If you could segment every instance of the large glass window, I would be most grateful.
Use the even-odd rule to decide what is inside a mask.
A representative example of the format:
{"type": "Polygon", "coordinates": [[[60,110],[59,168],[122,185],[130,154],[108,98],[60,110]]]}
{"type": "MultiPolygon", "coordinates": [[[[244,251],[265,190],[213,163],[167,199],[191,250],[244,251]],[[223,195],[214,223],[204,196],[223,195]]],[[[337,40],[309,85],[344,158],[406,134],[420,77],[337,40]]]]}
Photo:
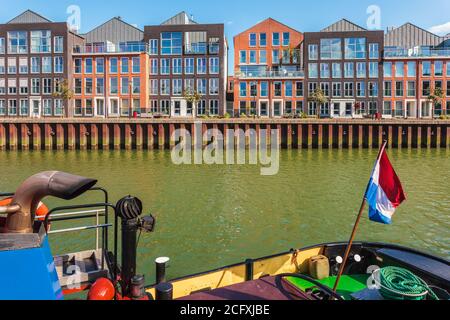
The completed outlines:
{"type": "Polygon", "coordinates": [[[409,61],[407,64],[407,76],[410,77],[416,77],[416,62],[414,61],[409,61]]]}
{"type": "Polygon", "coordinates": [[[8,53],[12,54],[23,53],[27,53],[28,49],[27,40],[27,32],[25,31],[11,31],[13,32],[8,32],[8,53]]]}
{"type": "Polygon", "coordinates": [[[62,36],[55,36],[54,39],[54,52],[57,53],[63,53],[64,51],[64,37],[62,36]]]}
{"type": "Polygon", "coordinates": [[[308,54],[309,60],[317,60],[318,58],[318,45],[314,44],[308,46],[308,54]]]}
{"type": "Polygon", "coordinates": [[[267,62],[267,51],[265,50],[260,50],[259,53],[259,63],[262,64],[266,64],[267,62]]]}
{"type": "Polygon", "coordinates": [[[197,74],[206,74],[207,72],[207,62],[206,58],[198,58],[197,61],[197,74]]]}
{"type": "Polygon", "coordinates": [[[372,59],[378,59],[379,57],[379,44],[377,43],[373,43],[369,44],[369,58],[372,59]]]}
{"type": "Polygon", "coordinates": [[[118,58],[110,58],[110,73],[117,73],[118,71],[118,58]]]}
{"type": "Polygon", "coordinates": [[[332,66],[332,77],[335,78],[341,78],[342,76],[342,74],[341,63],[333,63],[332,66]]]}
{"type": "MultiPolygon", "coordinates": [[[[135,73],[139,73],[140,71],[140,57],[133,57],[132,60],[132,72],[135,73]]],[[[180,60],[181,62],[181,59],[180,60]]]]}
{"type": "Polygon", "coordinates": [[[239,93],[240,97],[246,97],[247,95],[247,83],[245,82],[240,82],[240,86],[239,84],[240,89],[239,93]]]}
{"type": "Polygon", "coordinates": [[[320,55],[321,59],[325,60],[328,59],[340,59],[342,58],[342,54],[341,39],[335,38],[337,39],[321,39],[320,44],[320,55]]]}
{"type": "Polygon", "coordinates": [[[62,56],[56,56],[58,57],[54,57],[54,72],[57,73],[63,73],[64,67],[64,60],[62,56]]]}
{"type": "Polygon", "coordinates": [[[129,71],[129,58],[125,57],[122,57],[121,60],[121,73],[128,73],[129,71]]]}
{"type": "Polygon", "coordinates": [[[275,46],[280,46],[280,33],[276,32],[272,34],[272,45],[275,46]]]}
{"type": "Polygon", "coordinates": [[[273,50],[272,53],[272,63],[275,64],[280,64],[280,54],[279,50],[273,50]]]}
{"type": "Polygon", "coordinates": [[[43,57],[42,60],[42,73],[52,73],[52,58],[50,57],[43,57]]]}
{"type": "Polygon", "coordinates": [[[442,76],[443,74],[443,62],[441,61],[435,61],[434,64],[434,75],[437,76],[442,76]]]}
{"type": "Polygon", "coordinates": [[[366,76],[366,63],[364,62],[359,62],[356,64],[357,68],[357,78],[365,78],[366,76]]]}
{"type": "Polygon", "coordinates": [[[369,77],[372,78],[378,78],[379,74],[378,67],[378,63],[376,62],[369,62],[369,77]]]}
{"type": "Polygon", "coordinates": [[[245,64],[246,62],[246,51],[242,50],[244,51],[240,51],[240,60],[238,61],[242,64],[245,64]]]}
{"type": "Polygon", "coordinates": [[[328,78],[330,77],[330,73],[329,64],[327,63],[321,63],[320,66],[320,77],[323,78],[328,78]]]}
{"type": "Polygon", "coordinates": [[[431,76],[431,62],[429,61],[423,61],[422,64],[422,76],[431,76]]]}
{"type": "Polygon", "coordinates": [[[171,60],[167,58],[162,58],[161,61],[160,71],[162,75],[166,75],[170,74],[170,62],[171,60]]]}
{"type": "Polygon", "coordinates": [[[214,57],[209,59],[209,68],[210,74],[219,74],[220,67],[219,63],[219,59],[218,57],[214,57]]]}
{"type": "Polygon", "coordinates": [[[366,57],[366,39],[364,38],[346,38],[345,41],[345,58],[348,59],[365,59],[366,57]]]}
{"type": "Polygon", "coordinates": [[[392,63],[390,62],[384,62],[383,68],[384,72],[384,77],[392,77],[392,63]]]}
{"type": "Polygon", "coordinates": [[[249,46],[252,47],[256,47],[257,45],[257,37],[256,33],[253,33],[249,34],[249,46]]]}
{"type": "Polygon", "coordinates": [[[257,62],[257,52],[254,50],[250,50],[249,55],[249,62],[252,64],[256,64],[257,62]]]}
{"type": "Polygon", "coordinates": [[[285,84],[285,96],[288,97],[292,97],[293,93],[293,85],[292,81],[286,81],[285,84]]]}
{"type": "Polygon", "coordinates": [[[318,64],[316,63],[311,63],[309,64],[308,65],[308,74],[309,78],[318,78],[318,64]]]}
{"type": "Polygon", "coordinates": [[[267,97],[268,95],[268,83],[267,81],[263,81],[262,83],[261,81],[260,88],[260,96],[263,97],[267,97]]]}
{"type": "Polygon", "coordinates": [[[182,58],[176,58],[172,59],[172,64],[173,70],[172,68],[173,74],[182,74],[182,69],[183,71],[182,64],[182,58]]]}
{"type": "Polygon", "coordinates": [[[51,31],[49,30],[42,30],[40,31],[31,31],[31,53],[50,53],[51,51],[51,31]]]}
{"type": "Polygon", "coordinates": [[[353,78],[354,76],[354,63],[350,62],[346,62],[345,64],[344,62],[344,77],[347,78],[353,78]]]}
{"type": "Polygon", "coordinates": [[[165,32],[161,33],[161,54],[166,55],[178,55],[182,54],[182,33],[180,32],[165,32]]]}
{"type": "Polygon", "coordinates": [[[404,63],[402,62],[396,62],[395,65],[395,76],[398,77],[404,77],[404,63]]]}
{"type": "Polygon", "coordinates": [[[194,58],[186,58],[185,61],[185,74],[194,74],[195,69],[195,65],[194,67],[195,62],[194,58]]]}
{"type": "Polygon", "coordinates": [[[92,58],[86,58],[85,61],[85,73],[90,74],[93,72],[93,62],[92,58]]]}

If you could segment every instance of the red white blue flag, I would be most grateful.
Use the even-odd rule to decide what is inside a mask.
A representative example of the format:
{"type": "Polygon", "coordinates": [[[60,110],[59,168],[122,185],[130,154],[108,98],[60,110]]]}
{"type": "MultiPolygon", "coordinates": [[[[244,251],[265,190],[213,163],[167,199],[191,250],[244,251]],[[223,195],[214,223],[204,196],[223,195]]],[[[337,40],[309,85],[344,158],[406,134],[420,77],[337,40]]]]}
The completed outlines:
{"type": "Polygon", "coordinates": [[[387,224],[391,224],[393,216],[397,207],[406,199],[401,183],[387,155],[385,146],[383,146],[374,168],[373,173],[368,186],[365,197],[369,206],[369,217],[371,221],[387,224]]]}

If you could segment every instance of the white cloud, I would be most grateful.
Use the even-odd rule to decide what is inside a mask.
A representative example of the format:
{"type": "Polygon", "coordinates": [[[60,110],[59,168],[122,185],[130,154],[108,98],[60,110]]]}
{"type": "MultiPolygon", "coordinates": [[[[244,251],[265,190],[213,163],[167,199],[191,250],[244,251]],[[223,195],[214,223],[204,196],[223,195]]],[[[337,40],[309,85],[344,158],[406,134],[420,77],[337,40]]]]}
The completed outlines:
{"type": "Polygon", "coordinates": [[[450,33],[450,20],[449,22],[439,25],[434,26],[429,29],[429,31],[438,35],[444,36],[450,33]]]}

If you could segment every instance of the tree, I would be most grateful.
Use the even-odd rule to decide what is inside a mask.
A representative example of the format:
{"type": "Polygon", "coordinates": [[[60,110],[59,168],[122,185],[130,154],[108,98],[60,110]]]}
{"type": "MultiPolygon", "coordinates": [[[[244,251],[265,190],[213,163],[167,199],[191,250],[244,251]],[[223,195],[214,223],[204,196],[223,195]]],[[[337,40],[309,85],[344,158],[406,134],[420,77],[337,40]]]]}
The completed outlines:
{"type": "Polygon", "coordinates": [[[329,99],[320,88],[316,88],[312,94],[308,97],[308,101],[316,103],[316,114],[319,119],[320,116],[320,106],[325,104],[329,102],[329,99]]]}
{"type": "Polygon", "coordinates": [[[432,91],[428,97],[428,101],[432,103],[432,116],[434,116],[435,109],[437,104],[441,104],[442,106],[442,101],[444,98],[444,93],[442,89],[443,88],[437,87],[432,91]]]}
{"type": "MultiPolygon", "coordinates": [[[[69,85],[68,79],[64,79],[63,81],[59,83],[55,92],[51,95],[55,98],[61,99],[66,102],[68,107],[68,105],[70,100],[73,98],[74,94],[69,85]]],[[[65,111],[66,116],[68,116],[68,110],[65,111]]]]}
{"type": "Polygon", "coordinates": [[[187,88],[183,93],[183,97],[187,102],[192,104],[193,110],[193,114],[194,118],[197,117],[197,107],[198,103],[202,98],[203,96],[195,90],[190,89],[192,88],[187,88]]]}

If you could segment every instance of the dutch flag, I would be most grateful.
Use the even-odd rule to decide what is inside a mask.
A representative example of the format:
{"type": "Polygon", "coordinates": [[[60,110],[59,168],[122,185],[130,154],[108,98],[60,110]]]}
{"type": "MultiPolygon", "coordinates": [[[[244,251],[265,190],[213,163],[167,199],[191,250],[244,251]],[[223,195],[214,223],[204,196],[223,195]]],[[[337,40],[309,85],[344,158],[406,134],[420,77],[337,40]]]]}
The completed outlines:
{"type": "Polygon", "coordinates": [[[369,217],[371,221],[387,224],[391,224],[393,215],[396,209],[406,198],[400,181],[386,153],[386,142],[381,150],[366,192],[365,197],[369,206],[369,217]]]}

